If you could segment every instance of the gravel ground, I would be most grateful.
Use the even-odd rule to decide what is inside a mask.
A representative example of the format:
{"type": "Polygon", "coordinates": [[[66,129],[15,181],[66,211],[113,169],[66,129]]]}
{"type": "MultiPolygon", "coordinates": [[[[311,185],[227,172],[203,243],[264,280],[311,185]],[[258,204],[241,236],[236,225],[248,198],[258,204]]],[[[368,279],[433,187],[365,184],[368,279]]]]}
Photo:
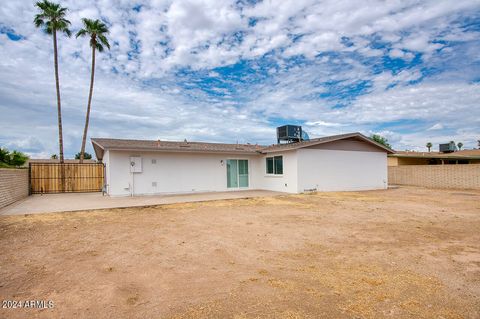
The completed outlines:
{"type": "Polygon", "coordinates": [[[326,318],[480,318],[480,191],[431,190],[419,188],[403,187],[381,191],[306,194],[247,199],[238,199],[144,207],[18,216],[0,216],[0,296],[5,307],[7,299],[25,304],[27,300],[53,301],[53,308],[42,309],[32,308],[0,309],[0,318],[326,318]]]}

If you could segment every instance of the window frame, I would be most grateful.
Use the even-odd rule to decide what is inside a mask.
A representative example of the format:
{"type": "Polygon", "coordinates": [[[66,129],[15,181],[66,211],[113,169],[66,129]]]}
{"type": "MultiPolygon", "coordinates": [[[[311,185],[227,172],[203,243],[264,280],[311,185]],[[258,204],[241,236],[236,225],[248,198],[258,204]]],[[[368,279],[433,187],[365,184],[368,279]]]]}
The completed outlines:
{"type": "Polygon", "coordinates": [[[269,156],[265,157],[265,172],[267,176],[283,176],[283,170],[284,166],[283,155],[276,155],[274,156],[269,156]],[[279,158],[280,158],[281,162],[281,166],[280,164],[281,169],[281,173],[278,173],[277,161],[275,160],[279,158]],[[271,164],[272,172],[269,172],[269,161],[271,161],[271,164]]]}

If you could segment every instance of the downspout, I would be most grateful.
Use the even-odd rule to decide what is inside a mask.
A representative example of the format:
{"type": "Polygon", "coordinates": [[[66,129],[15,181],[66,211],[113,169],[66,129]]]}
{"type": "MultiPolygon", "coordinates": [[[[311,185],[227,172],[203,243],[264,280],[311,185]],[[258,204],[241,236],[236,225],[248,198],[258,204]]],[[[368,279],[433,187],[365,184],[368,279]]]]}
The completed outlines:
{"type": "Polygon", "coordinates": [[[131,197],[135,196],[134,195],[134,184],[135,186],[134,179],[135,174],[134,172],[130,173],[132,174],[132,182],[131,193],[131,197]]]}
{"type": "Polygon", "coordinates": [[[103,196],[105,196],[105,194],[109,194],[108,191],[109,191],[108,188],[107,179],[106,168],[106,164],[102,162],[103,168],[103,173],[104,183],[102,193],[103,196]]]}

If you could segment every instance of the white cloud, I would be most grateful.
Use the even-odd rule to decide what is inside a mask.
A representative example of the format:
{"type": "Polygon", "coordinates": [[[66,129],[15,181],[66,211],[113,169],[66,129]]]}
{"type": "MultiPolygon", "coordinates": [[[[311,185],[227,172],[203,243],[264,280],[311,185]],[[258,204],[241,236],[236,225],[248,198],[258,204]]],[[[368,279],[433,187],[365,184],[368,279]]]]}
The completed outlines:
{"type": "Polygon", "coordinates": [[[428,129],[429,131],[434,130],[440,130],[444,128],[444,125],[440,123],[437,123],[435,124],[429,128],[428,129]]]}
{"type": "Polygon", "coordinates": [[[431,121],[440,120],[451,122],[459,120],[458,114],[471,114],[461,119],[462,125],[472,127],[480,125],[480,108],[478,108],[478,101],[480,101],[480,84],[455,84],[423,83],[416,86],[409,86],[396,88],[374,94],[366,95],[361,97],[348,107],[348,118],[352,120],[360,122],[383,121],[391,121],[403,119],[419,119],[431,121]]]}
{"type": "Polygon", "coordinates": [[[399,58],[407,60],[410,60],[414,58],[414,55],[410,52],[406,52],[402,50],[398,49],[393,49],[389,52],[389,56],[392,58],[399,58]]]}
{"type": "Polygon", "coordinates": [[[342,124],[338,123],[324,122],[326,121],[317,120],[319,121],[311,122],[306,122],[305,125],[310,126],[318,126],[335,127],[342,126],[342,124]]]}

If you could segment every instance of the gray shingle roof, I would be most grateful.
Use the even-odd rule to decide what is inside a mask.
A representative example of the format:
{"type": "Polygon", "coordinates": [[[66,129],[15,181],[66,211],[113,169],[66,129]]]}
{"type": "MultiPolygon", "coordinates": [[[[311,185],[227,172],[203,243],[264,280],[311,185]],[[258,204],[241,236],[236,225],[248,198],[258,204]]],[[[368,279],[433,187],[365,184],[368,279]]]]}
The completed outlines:
{"type": "Polygon", "coordinates": [[[136,140],[122,139],[100,138],[92,138],[92,143],[97,145],[103,149],[126,149],[131,150],[174,151],[197,152],[214,152],[249,153],[255,153],[260,150],[263,146],[248,144],[236,144],[216,143],[194,142],[165,141],[157,140],[136,140]]]}

